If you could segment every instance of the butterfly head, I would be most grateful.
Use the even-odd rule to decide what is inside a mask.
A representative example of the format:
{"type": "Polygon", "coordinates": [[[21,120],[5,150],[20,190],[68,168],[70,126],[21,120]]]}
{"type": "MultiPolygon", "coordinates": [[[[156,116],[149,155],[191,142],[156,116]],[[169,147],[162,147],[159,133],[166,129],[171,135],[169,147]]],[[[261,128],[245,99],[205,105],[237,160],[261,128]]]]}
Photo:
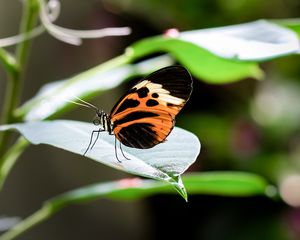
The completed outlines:
{"type": "Polygon", "coordinates": [[[96,112],[96,116],[93,121],[94,125],[101,125],[105,131],[107,131],[111,133],[112,131],[112,126],[110,118],[103,110],[97,109],[96,112]]]}
{"type": "Polygon", "coordinates": [[[104,111],[99,109],[96,110],[96,115],[93,121],[93,124],[96,125],[103,125],[103,116],[104,116],[106,115],[104,111]]]}

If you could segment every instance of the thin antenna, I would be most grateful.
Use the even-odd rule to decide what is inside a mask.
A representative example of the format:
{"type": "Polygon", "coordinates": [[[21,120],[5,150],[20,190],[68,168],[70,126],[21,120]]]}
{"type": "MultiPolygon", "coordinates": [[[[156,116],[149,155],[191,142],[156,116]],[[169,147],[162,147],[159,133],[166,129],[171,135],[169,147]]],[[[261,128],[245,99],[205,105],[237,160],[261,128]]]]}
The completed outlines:
{"type": "Polygon", "coordinates": [[[93,108],[97,110],[99,110],[97,107],[92,104],[81,99],[75,96],[72,97],[74,98],[81,102],[81,103],[76,102],[68,99],[65,99],[65,101],[78,105],[83,106],[89,108],[93,108]]]}
{"type": "Polygon", "coordinates": [[[70,100],[65,100],[68,102],[78,105],[83,106],[89,108],[93,108],[91,106],[84,104],[80,103],[70,100]]]}
{"type": "Polygon", "coordinates": [[[92,104],[81,99],[75,96],[76,99],[85,104],[97,110],[98,110],[98,108],[92,104]]]}

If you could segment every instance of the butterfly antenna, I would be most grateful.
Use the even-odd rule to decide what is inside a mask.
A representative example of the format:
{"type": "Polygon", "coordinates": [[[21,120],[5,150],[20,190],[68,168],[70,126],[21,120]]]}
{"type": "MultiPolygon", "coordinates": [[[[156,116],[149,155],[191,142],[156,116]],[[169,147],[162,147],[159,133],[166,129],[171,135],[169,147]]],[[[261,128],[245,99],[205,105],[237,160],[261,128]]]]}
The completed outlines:
{"type": "Polygon", "coordinates": [[[75,96],[72,97],[76,99],[81,102],[77,102],[67,99],[64,101],[68,102],[81,106],[89,108],[93,108],[94,109],[99,110],[97,107],[92,104],[81,99],[75,96]]]}
{"type": "Polygon", "coordinates": [[[83,106],[89,108],[93,108],[91,106],[84,104],[80,103],[70,100],[65,100],[68,102],[78,105],[83,106]]]}
{"type": "Polygon", "coordinates": [[[91,107],[92,108],[96,109],[97,110],[99,109],[94,105],[79,98],[75,96],[76,99],[86,105],[91,107]]]}

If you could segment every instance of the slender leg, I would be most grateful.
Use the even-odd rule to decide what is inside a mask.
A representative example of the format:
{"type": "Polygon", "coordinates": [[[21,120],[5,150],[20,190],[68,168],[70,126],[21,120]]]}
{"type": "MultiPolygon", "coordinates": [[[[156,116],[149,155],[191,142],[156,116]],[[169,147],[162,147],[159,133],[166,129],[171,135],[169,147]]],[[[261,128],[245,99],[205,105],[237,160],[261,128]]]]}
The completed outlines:
{"type": "Polygon", "coordinates": [[[92,143],[94,133],[98,132],[96,133],[100,134],[98,133],[104,131],[101,129],[97,130],[93,130],[91,135],[89,144],[86,150],[83,155],[84,157],[85,155],[88,151],[89,150],[92,143]]]}
{"type": "Polygon", "coordinates": [[[115,145],[114,143],[115,150],[115,154],[117,160],[119,160],[117,161],[121,163],[121,159],[120,161],[117,155],[117,151],[116,142],[116,136],[115,138],[115,145]]]}
{"type": "Polygon", "coordinates": [[[127,158],[124,153],[122,149],[122,145],[120,141],[120,148],[121,152],[125,159],[130,160],[130,158],[127,158]]]}
{"type": "Polygon", "coordinates": [[[92,150],[96,143],[99,138],[100,132],[103,132],[105,130],[100,129],[97,131],[97,135],[95,140],[90,149],[91,150],[92,150]]]}

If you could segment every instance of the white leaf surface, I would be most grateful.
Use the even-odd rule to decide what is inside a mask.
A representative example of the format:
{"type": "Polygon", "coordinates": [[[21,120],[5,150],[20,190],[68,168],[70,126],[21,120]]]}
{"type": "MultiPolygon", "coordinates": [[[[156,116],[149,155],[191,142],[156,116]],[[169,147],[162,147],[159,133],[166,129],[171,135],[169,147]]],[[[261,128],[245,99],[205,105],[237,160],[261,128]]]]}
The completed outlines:
{"type": "MultiPolygon", "coordinates": [[[[118,162],[115,155],[114,142],[114,136],[108,135],[108,133],[101,133],[99,138],[94,148],[85,155],[94,160],[114,168],[134,174],[168,182],[172,184],[180,192],[182,196],[186,198],[186,194],[185,189],[181,181],[180,175],[195,161],[200,151],[200,143],[197,137],[188,131],[175,127],[168,137],[166,142],[160,144],[150,149],[138,149],[122,146],[124,153],[130,160],[125,159],[122,155],[118,146],[118,156],[122,161],[118,162]]],[[[47,144],[73,152],[82,155],[85,151],[88,145],[92,131],[96,128],[93,124],[75,121],[65,120],[57,120],[55,121],[43,121],[15,124],[0,126],[0,131],[12,129],[16,129],[29,141],[34,144],[47,144]]]]}
{"type": "Polygon", "coordinates": [[[179,39],[190,42],[206,49],[219,56],[224,58],[251,61],[261,61],[281,56],[300,52],[300,48],[299,39],[296,33],[288,29],[264,20],[261,20],[253,22],[223,27],[219,27],[215,28],[182,32],[178,35],[179,39]]]}

